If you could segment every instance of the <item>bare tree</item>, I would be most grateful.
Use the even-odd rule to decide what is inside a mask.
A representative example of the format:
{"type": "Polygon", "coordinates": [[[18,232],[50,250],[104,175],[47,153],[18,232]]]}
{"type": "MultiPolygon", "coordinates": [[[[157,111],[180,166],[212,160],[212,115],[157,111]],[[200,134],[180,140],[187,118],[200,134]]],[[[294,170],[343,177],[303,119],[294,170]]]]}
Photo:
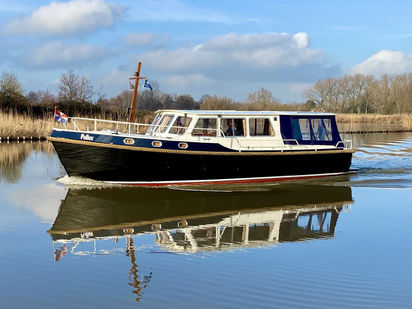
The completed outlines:
{"type": "Polygon", "coordinates": [[[33,105],[40,104],[45,105],[49,105],[54,104],[55,100],[55,96],[47,90],[39,90],[37,91],[30,91],[26,96],[29,103],[29,104],[33,105]]]}
{"type": "Polygon", "coordinates": [[[188,95],[180,95],[176,97],[175,102],[175,108],[178,109],[190,110],[195,108],[195,102],[192,96],[188,95]]]}
{"type": "Polygon", "coordinates": [[[311,100],[316,103],[317,109],[321,110],[328,109],[332,108],[335,100],[335,92],[337,85],[336,80],[332,78],[328,78],[324,80],[318,80],[312,87],[305,91],[305,95],[307,100],[311,100]]]}
{"type": "Polygon", "coordinates": [[[219,97],[215,95],[213,96],[206,96],[203,101],[200,105],[200,109],[203,110],[221,110],[236,109],[236,107],[240,104],[236,104],[233,100],[233,99],[226,97],[219,97]]]}
{"type": "Polygon", "coordinates": [[[74,73],[73,70],[70,70],[66,73],[61,75],[59,89],[59,99],[65,101],[90,101],[94,93],[93,91],[93,87],[89,79],[84,76],[80,76],[74,73]]]}
{"type": "Polygon", "coordinates": [[[280,102],[276,99],[274,97],[271,91],[268,90],[264,88],[261,88],[261,89],[254,92],[248,95],[248,96],[243,107],[243,109],[252,110],[268,110],[277,109],[279,106],[280,102]]]}

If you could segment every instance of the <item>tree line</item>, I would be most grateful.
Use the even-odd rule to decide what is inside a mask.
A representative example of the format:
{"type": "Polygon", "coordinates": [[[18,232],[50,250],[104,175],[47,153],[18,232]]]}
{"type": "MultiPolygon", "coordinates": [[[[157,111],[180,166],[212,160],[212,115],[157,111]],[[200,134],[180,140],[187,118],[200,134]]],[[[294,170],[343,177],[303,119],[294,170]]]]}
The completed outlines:
{"type": "MultiPolygon", "coordinates": [[[[14,73],[3,72],[0,79],[0,111],[24,114],[34,117],[50,117],[56,107],[68,115],[73,116],[99,116],[121,120],[127,119],[128,111],[133,93],[129,89],[112,98],[106,98],[101,90],[96,91],[87,77],[79,75],[70,70],[61,75],[58,86],[58,94],[55,95],[46,90],[30,91],[25,95],[19,81],[14,73]]],[[[160,109],[214,109],[219,110],[226,109],[245,110],[294,110],[304,108],[304,106],[296,104],[287,105],[274,98],[271,92],[263,88],[250,94],[244,102],[237,102],[225,96],[205,95],[196,101],[189,93],[180,95],[161,92],[157,83],[152,82],[152,90],[146,90],[140,91],[137,100],[137,117],[146,115],[152,111],[160,109]]]]}
{"type": "MultiPolygon", "coordinates": [[[[162,109],[255,110],[277,110],[324,111],[340,113],[374,113],[387,114],[412,112],[412,74],[390,75],[383,75],[379,79],[369,75],[348,75],[338,78],[328,78],[318,81],[303,93],[306,102],[302,104],[293,103],[285,104],[276,99],[269,90],[262,88],[248,95],[244,102],[239,102],[225,96],[205,95],[196,101],[189,93],[181,95],[165,93],[159,90],[157,83],[152,82],[152,90],[144,90],[139,93],[137,100],[137,118],[145,116],[155,110],[162,109]]],[[[60,76],[57,96],[46,90],[31,91],[25,94],[19,81],[14,73],[3,72],[0,78],[0,111],[24,114],[34,117],[50,117],[56,107],[70,116],[97,116],[126,121],[132,95],[131,91],[127,90],[112,98],[106,98],[101,89],[96,91],[88,78],[70,70],[60,76]]]]}
{"type": "Polygon", "coordinates": [[[376,78],[371,75],[364,75],[360,74],[352,75],[348,75],[338,78],[328,78],[318,81],[304,93],[307,107],[312,109],[328,111],[338,113],[360,113],[399,114],[412,112],[412,73],[407,74],[391,75],[384,74],[380,78],[376,78]]]}

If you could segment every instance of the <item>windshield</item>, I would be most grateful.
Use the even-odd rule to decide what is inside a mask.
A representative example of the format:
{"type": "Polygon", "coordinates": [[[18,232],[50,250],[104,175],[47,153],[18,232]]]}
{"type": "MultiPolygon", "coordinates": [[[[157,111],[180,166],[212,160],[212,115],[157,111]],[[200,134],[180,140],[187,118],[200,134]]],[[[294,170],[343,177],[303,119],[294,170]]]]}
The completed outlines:
{"type": "Polygon", "coordinates": [[[155,129],[161,117],[160,113],[159,115],[158,113],[155,118],[151,124],[149,128],[146,133],[148,135],[150,135],[154,133],[154,129],[155,129]]]}

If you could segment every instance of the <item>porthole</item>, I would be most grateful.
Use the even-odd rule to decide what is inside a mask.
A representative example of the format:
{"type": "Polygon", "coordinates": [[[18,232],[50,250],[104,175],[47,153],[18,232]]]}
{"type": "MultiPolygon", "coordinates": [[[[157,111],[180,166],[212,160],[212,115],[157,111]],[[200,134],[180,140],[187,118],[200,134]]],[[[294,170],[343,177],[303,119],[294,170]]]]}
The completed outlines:
{"type": "Polygon", "coordinates": [[[187,149],[188,148],[188,144],[186,143],[179,143],[178,146],[180,149],[187,149]]]}
{"type": "Polygon", "coordinates": [[[152,146],[155,147],[161,147],[162,146],[162,142],[160,141],[152,141],[152,146]]]}
{"type": "Polygon", "coordinates": [[[133,145],[135,143],[134,139],[130,138],[125,138],[123,141],[124,144],[129,145],[133,145]]]}

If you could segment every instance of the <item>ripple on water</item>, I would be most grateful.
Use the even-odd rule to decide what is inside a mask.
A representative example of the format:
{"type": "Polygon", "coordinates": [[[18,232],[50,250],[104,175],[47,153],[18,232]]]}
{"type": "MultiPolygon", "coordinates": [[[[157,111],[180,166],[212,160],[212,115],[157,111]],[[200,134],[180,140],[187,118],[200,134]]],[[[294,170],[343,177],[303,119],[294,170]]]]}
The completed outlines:
{"type": "MultiPolygon", "coordinates": [[[[410,133],[406,133],[398,136],[388,135],[383,134],[379,136],[371,135],[370,142],[367,135],[362,137],[363,140],[353,158],[352,167],[359,170],[356,176],[351,177],[350,185],[356,186],[380,188],[412,188],[412,138],[410,133]]],[[[359,136],[354,136],[354,140],[359,139],[359,136]]]]}

